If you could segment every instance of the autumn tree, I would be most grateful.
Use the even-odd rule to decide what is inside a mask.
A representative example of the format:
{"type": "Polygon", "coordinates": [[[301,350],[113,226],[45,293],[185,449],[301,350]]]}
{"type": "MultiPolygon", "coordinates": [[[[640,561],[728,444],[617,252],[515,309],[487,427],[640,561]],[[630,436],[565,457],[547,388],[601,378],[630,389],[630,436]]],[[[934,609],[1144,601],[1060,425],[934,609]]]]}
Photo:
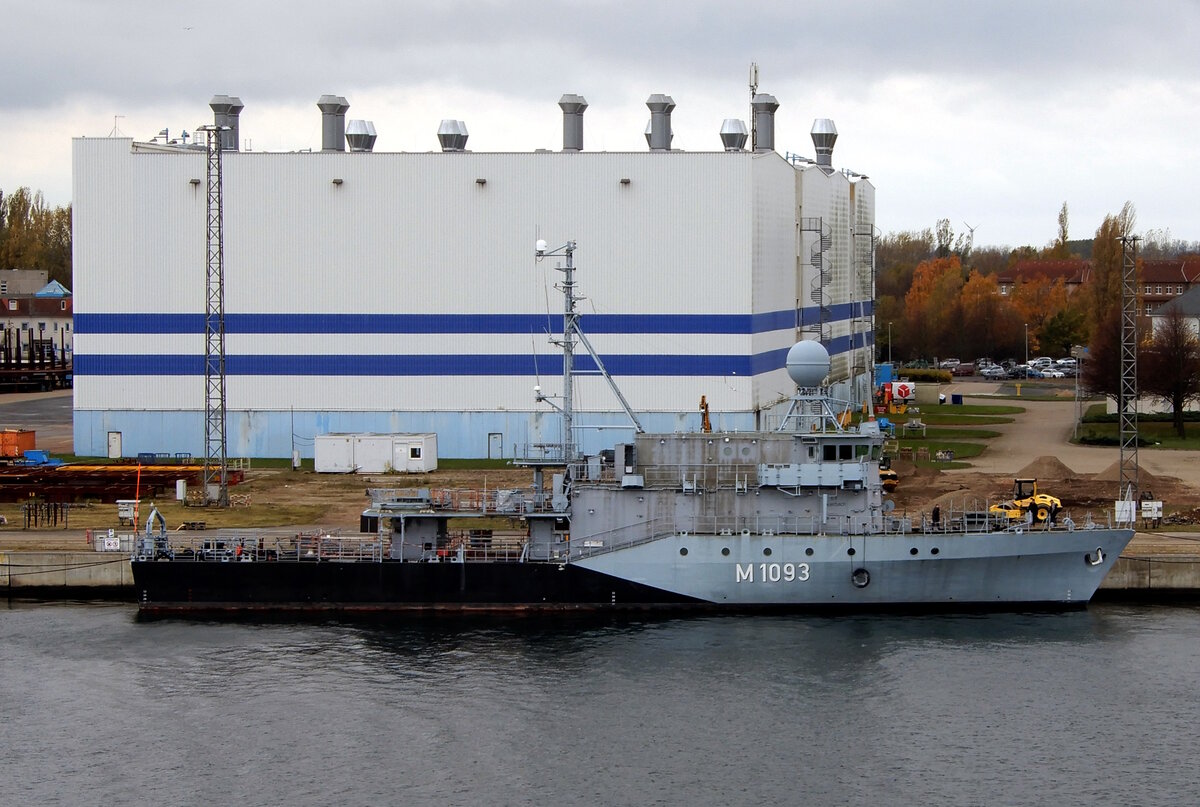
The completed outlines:
{"type": "Polygon", "coordinates": [[[1089,329],[1094,332],[1096,327],[1107,320],[1112,308],[1120,309],[1123,272],[1123,259],[1121,238],[1132,234],[1136,216],[1133,205],[1127,201],[1119,214],[1106,216],[1096,233],[1092,254],[1092,278],[1088,287],[1089,303],[1088,310],[1090,314],[1089,329]]]}
{"type": "Polygon", "coordinates": [[[911,347],[915,355],[932,355],[935,350],[959,351],[962,346],[962,325],[961,294],[963,283],[961,264],[957,256],[924,261],[916,267],[912,285],[905,297],[905,326],[911,347]]]}
{"type": "MultiPolygon", "coordinates": [[[[1067,306],[1068,296],[1065,281],[1061,278],[1051,279],[1040,275],[1017,283],[1010,296],[1010,303],[1016,316],[1030,328],[1031,346],[1045,344],[1041,338],[1044,325],[1067,306]]],[[[1037,347],[1040,352],[1047,348],[1037,347]]]]}
{"type": "Polygon", "coordinates": [[[1068,232],[1069,217],[1067,204],[1064,200],[1058,216],[1058,235],[1045,254],[1048,259],[1070,259],[1069,237],[1068,232]]]}
{"type": "Polygon", "coordinates": [[[72,246],[71,233],[71,208],[50,208],[45,205],[41,192],[31,193],[29,189],[22,187],[7,196],[0,190],[0,269],[30,269],[47,271],[49,278],[70,287],[72,246]]]}
{"type": "Polygon", "coordinates": [[[1160,320],[1151,340],[1139,357],[1140,390],[1172,406],[1174,429],[1180,438],[1185,437],[1184,410],[1188,402],[1200,399],[1200,342],[1190,320],[1175,306],[1171,306],[1160,320]]]}

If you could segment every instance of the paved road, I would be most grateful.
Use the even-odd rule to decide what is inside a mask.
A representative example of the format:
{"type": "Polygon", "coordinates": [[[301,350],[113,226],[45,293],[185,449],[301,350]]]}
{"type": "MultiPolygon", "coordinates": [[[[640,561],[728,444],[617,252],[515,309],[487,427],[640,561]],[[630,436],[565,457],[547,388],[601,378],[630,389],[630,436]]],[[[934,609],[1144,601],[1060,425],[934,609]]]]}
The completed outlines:
{"type": "MultiPolygon", "coordinates": [[[[1001,436],[988,442],[986,450],[979,457],[971,459],[972,471],[993,474],[1014,475],[1033,460],[1043,456],[1053,456],[1080,475],[1097,473],[1105,470],[1121,459],[1117,447],[1080,446],[1069,443],[1075,423],[1075,403],[1071,400],[1048,400],[1026,399],[1019,402],[1009,399],[998,401],[987,396],[996,394],[999,384],[950,384],[945,394],[957,393],[964,395],[965,402],[987,405],[999,403],[1021,405],[1027,412],[1012,424],[986,427],[1001,432],[1001,436]]],[[[1139,465],[1154,474],[1176,477],[1191,485],[1200,486],[1200,450],[1153,450],[1141,449],[1138,453],[1139,465]]]]}
{"type": "Polygon", "coordinates": [[[73,391],[68,389],[48,392],[20,393],[7,393],[0,396],[0,429],[23,429],[36,431],[36,448],[58,454],[73,454],[73,391]]]}

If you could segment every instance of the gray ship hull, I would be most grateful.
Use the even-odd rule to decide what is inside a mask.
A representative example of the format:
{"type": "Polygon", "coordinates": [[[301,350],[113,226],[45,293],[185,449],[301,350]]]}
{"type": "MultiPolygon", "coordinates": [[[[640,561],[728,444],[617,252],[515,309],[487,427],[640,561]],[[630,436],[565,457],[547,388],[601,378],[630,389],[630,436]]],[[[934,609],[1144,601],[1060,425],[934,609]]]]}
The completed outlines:
{"type": "Polygon", "coordinates": [[[939,605],[1086,604],[1134,534],[1129,530],[1097,529],[1093,530],[843,536],[675,535],[574,560],[575,564],[606,575],[715,605],[858,607],[893,605],[939,605]]]}

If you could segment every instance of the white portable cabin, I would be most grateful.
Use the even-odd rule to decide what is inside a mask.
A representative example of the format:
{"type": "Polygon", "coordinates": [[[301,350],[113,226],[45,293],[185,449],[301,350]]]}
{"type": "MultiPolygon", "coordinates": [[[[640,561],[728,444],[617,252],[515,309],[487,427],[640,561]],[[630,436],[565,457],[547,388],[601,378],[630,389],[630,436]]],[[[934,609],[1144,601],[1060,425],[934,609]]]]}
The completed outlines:
{"type": "Polygon", "coordinates": [[[351,473],[356,471],[354,444],[354,436],[349,434],[322,434],[314,437],[314,470],[319,473],[351,473]]]}
{"type": "Polygon", "coordinates": [[[358,433],[354,434],[331,434],[319,435],[315,438],[314,467],[317,473],[349,473],[354,472],[377,473],[421,473],[437,470],[437,435],[433,433],[407,434],[358,433]]]}

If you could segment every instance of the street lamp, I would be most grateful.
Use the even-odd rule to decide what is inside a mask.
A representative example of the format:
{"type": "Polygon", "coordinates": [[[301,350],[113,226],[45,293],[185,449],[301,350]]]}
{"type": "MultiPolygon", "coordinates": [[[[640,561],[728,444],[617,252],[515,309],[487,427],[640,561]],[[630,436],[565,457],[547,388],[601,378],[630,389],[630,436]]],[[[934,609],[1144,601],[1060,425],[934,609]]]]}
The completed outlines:
{"type": "Polygon", "coordinates": [[[890,320],[888,323],[888,362],[890,366],[892,363],[892,323],[890,320]]]}
{"type": "Polygon", "coordinates": [[[1028,338],[1028,323],[1024,323],[1025,333],[1025,358],[1026,372],[1028,372],[1029,357],[1028,338]]]}

